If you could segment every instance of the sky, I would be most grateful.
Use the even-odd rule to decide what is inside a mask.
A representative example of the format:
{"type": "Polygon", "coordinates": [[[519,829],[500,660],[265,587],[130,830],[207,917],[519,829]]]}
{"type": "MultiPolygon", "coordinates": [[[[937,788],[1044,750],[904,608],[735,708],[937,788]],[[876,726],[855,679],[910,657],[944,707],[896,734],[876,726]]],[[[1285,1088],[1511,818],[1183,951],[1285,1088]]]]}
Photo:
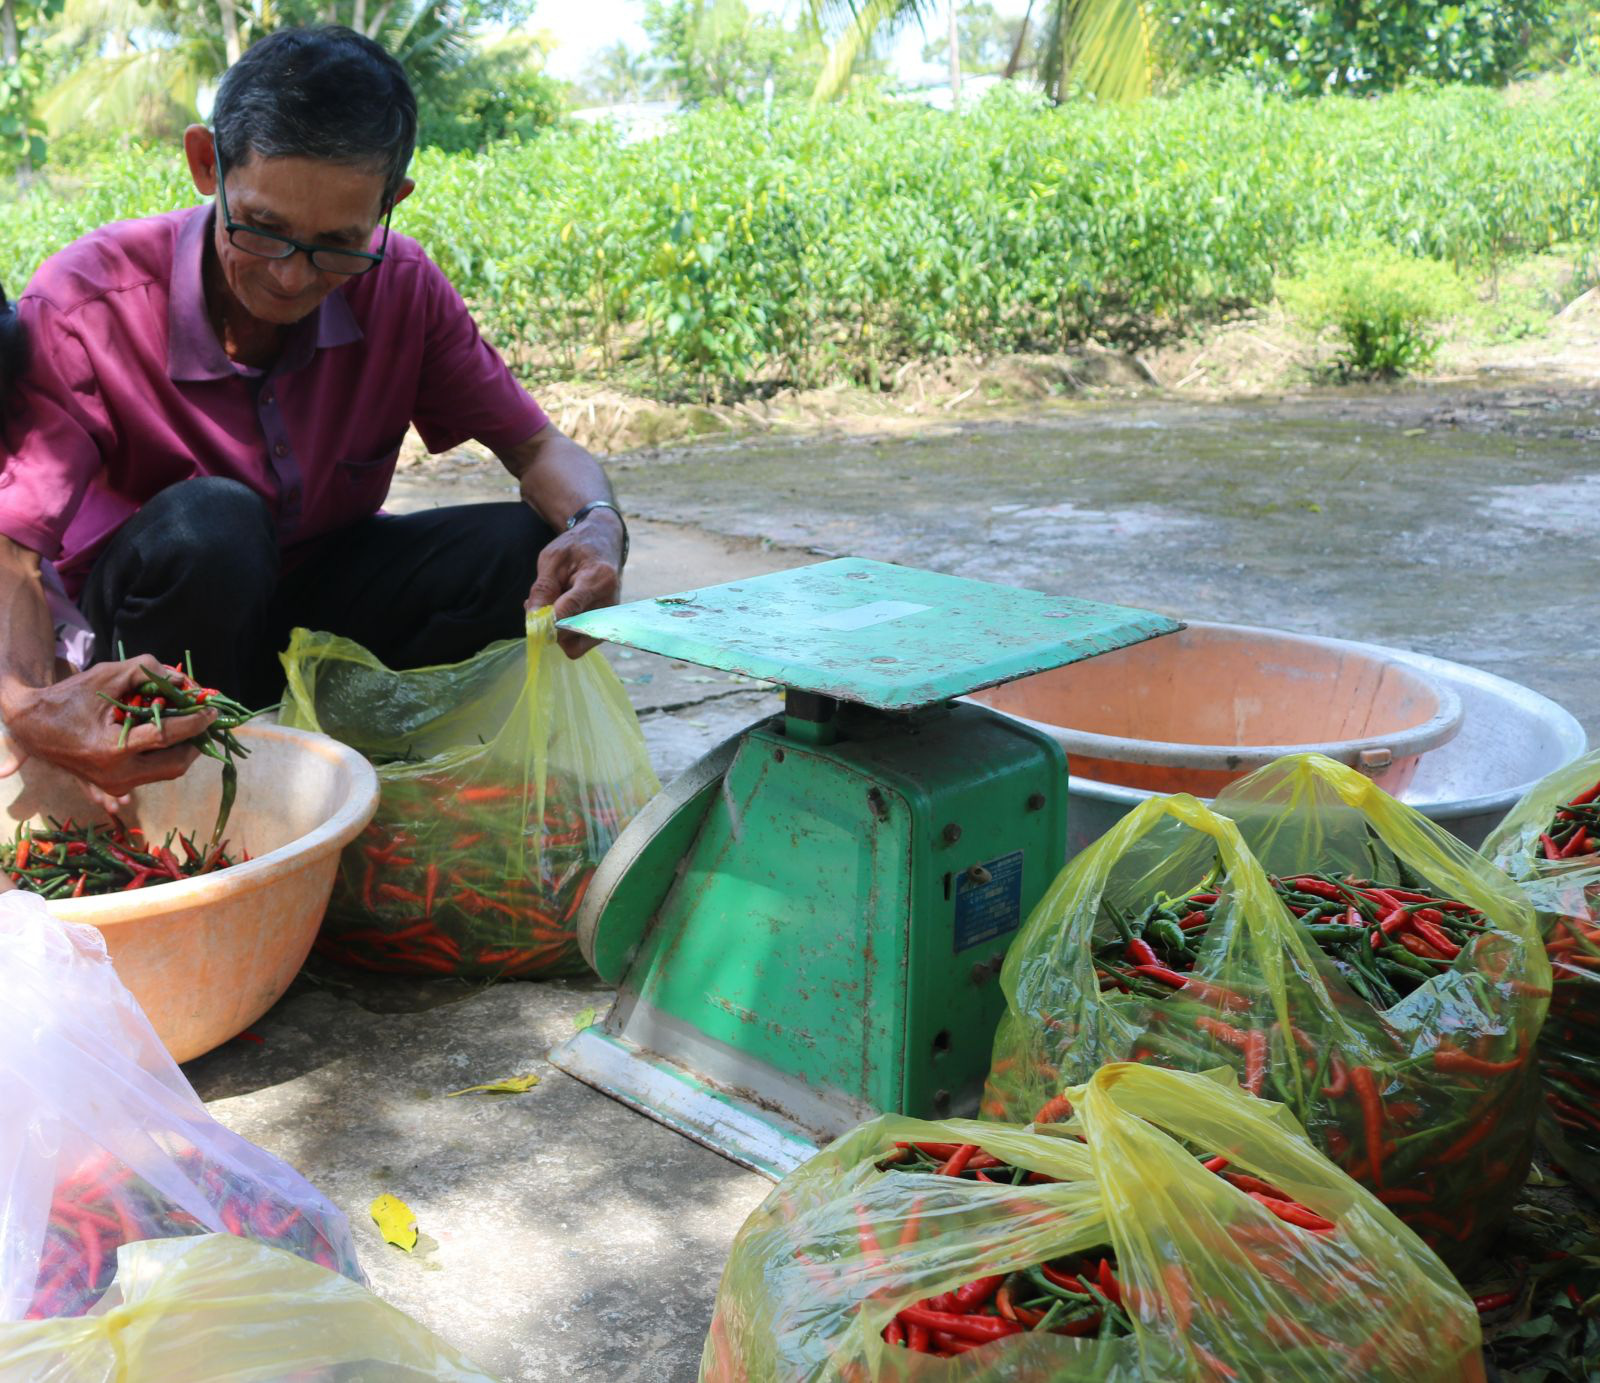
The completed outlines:
{"type": "MultiPolygon", "coordinates": [[[[620,40],[641,53],[648,45],[640,22],[644,0],[539,0],[529,27],[550,32],[558,43],[549,57],[546,70],[559,79],[577,81],[591,54],[620,40]]],[[[893,70],[906,81],[925,76],[936,80],[942,69],[923,65],[920,54],[925,41],[922,31],[913,25],[900,34],[890,59],[893,70]]],[[[747,0],[753,10],[763,10],[793,19],[797,12],[795,0],[747,0]]],[[[942,22],[938,17],[930,25],[942,22]]]]}

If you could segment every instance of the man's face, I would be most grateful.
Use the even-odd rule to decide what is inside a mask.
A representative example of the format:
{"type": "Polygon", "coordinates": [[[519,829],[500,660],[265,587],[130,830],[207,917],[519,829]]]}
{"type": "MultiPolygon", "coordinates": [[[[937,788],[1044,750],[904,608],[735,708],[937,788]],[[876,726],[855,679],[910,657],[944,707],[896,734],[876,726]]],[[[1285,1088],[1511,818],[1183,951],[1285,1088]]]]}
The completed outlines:
{"type": "MultiPolygon", "coordinates": [[[[384,180],[381,173],[315,159],[295,157],[262,158],[253,155],[240,166],[227,165],[225,191],[228,215],[236,226],[251,227],[329,249],[369,250],[384,210],[384,180]]],[[[267,259],[236,248],[225,231],[220,206],[214,222],[214,249],[228,289],[252,317],[283,326],[307,317],[329,293],[349,280],[349,276],[320,270],[299,250],[285,259],[267,259]]],[[[188,149],[197,187],[205,196],[215,193],[215,160],[207,131],[203,149],[188,149]]]]}

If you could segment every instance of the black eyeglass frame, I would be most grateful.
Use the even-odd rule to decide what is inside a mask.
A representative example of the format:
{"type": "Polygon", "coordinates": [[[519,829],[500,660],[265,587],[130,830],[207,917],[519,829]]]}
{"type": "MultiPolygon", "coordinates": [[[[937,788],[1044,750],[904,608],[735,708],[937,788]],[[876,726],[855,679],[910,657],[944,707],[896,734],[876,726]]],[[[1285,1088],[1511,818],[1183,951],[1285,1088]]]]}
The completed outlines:
{"type": "Polygon", "coordinates": [[[220,150],[215,149],[218,200],[223,218],[223,229],[232,245],[243,252],[275,263],[292,258],[297,251],[306,253],[313,267],[322,272],[352,277],[366,273],[384,261],[395,202],[390,199],[383,222],[383,240],[377,252],[339,248],[305,243],[277,233],[235,222],[228,209],[225,190],[225,169],[220,150]],[[236,237],[238,231],[276,242],[288,247],[283,254],[271,255],[240,244],[236,237]],[[358,258],[368,262],[361,267],[354,269],[331,268],[317,261],[319,254],[358,258]]]}

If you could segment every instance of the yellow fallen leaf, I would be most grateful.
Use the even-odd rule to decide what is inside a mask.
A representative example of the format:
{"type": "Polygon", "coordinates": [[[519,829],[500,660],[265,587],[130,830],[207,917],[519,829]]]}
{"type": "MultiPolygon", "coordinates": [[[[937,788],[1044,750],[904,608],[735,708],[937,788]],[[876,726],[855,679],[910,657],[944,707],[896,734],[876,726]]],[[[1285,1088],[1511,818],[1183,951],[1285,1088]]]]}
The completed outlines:
{"type": "Polygon", "coordinates": [[[446,1093],[446,1097],[453,1097],[473,1093],[518,1094],[524,1093],[541,1082],[539,1077],[536,1073],[505,1078],[501,1080],[472,1086],[446,1093]]]}
{"type": "Polygon", "coordinates": [[[385,1241],[409,1253],[414,1249],[419,1237],[414,1213],[408,1205],[392,1194],[383,1194],[371,1202],[370,1213],[385,1241]]]}
{"type": "Polygon", "coordinates": [[[576,1029],[581,1031],[594,1024],[597,1018],[597,1009],[593,1005],[586,1008],[576,1015],[574,1019],[574,1025],[576,1029]]]}

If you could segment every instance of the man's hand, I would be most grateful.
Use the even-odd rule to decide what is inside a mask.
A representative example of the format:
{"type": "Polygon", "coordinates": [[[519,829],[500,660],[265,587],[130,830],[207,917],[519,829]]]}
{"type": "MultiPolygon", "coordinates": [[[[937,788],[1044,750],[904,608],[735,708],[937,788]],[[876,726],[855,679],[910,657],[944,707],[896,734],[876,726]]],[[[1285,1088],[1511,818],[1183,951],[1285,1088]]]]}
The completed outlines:
{"type": "MultiPolygon", "coordinates": [[[[608,509],[594,509],[575,526],[562,532],[541,551],[535,580],[525,606],[531,610],[552,604],[556,620],[615,603],[620,593],[620,570],[623,554],[622,518],[608,509]]],[[[496,453],[518,481],[524,501],[557,530],[588,503],[614,498],[599,462],[582,447],[548,423],[525,442],[496,453]]],[[[595,646],[597,641],[558,630],[559,644],[568,656],[575,659],[595,646]]]]}
{"type": "Polygon", "coordinates": [[[113,707],[104,697],[126,702],[145,678],[144,669],[159,665],[153,657],[101,664],[54,684],[37,688],[11,687],[0,701],[0,711],[13,755],[9,762],[0,762],[0,777],[16,771],[27,758],[36,756],[70,772],[98,791],[91,794],[110,810],[122,804],[128,793],[144,783],[179,778],[200,754],[193,741],[216,720],[215,710],[164,719],[160,728],[144,724],[131,729],[122,748],[117,745],[123,729],[113,718],[113,707]]]}
{"type": "MultiPolygon", "coordinates": [[[[597,510],[547,545],[540,554],[536,579],[525,605],[532,611],[552,604],[556,620],[615,603],[620,592],[621,522],[608,510],[597,510]]],[[[569,658],[576,658],[596,646],[596,640],[558,629],[558,643],[569,658]]]]}

